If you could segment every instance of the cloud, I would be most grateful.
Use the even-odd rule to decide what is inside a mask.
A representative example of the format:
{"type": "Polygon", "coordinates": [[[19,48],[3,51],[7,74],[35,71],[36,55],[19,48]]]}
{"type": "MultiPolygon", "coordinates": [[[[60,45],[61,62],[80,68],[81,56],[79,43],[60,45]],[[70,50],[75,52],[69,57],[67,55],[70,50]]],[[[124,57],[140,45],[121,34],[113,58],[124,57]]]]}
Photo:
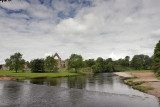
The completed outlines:
{"type": "Polygon", "coordinates": [[[48,0],[41,2],[38,0],[25,0],[23,1],[13,0],[10,2],[0,3],[0,18],[1,16],[0,25],[0,39],[0,53],[0,63],[4,63],[4,59],[8,57],[12,54],[16,52],[21,52],[26,60],[30,60],[36,58],[45,58],[46,55],[50,55],[55,53],[55,52],[59,53],[62,59],[66,59],[73,53],[81,54],[84,58],[84,59],[101,57],[106,58],[112,57],[114,59],[123,58],[128,55],[132,56],[136,54],[147,54],[151,56],[153,53],[154,48],[159,39],[160,35],[160,21],[159,23],[160,16],[159,12],[160,12],[159,0],[152,1],[152,0],[109,0],[80,0],[72,2],[67,0],[48,0]]]}
{"type": "Polygon", "coordinates": [[[124,21],[125,24],[132,24],[134,22],[132,18],[131,17],[127,17],[124,21]]]}
{"type": "Polygon", "coordinates": [[[152,35],[159,36],[160,36],[160,29],[154,31],[153,30],[152,35]]]}
{"type": "Polygon", "coordinates": [[[76,36],[74,35],[80,35],[84,34],[87,30],[87,26],[86,26],[75,20],[71,18],[67,19],[66,19],[60,22],[56,27],[56,32],[61,33],[65,35],[69,35],[68,36],[72,35],[76,36]]]}
{"type": "Polygon", "coordinates": [[[6,9],[11,10],[17,11],[18,10],[23,9],[23,10],[28,8],[29,7],[29,3],[25,2],[27,1],[19,0],[12,0],[14,1],[0,3],[0,6],[6,9]]]}

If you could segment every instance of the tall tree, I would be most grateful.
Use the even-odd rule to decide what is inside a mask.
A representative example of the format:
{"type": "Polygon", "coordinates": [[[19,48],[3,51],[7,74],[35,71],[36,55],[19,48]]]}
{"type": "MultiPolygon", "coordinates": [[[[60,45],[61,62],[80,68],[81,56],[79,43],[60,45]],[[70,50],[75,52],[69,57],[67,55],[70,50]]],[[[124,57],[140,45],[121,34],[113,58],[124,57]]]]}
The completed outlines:
{"type": "Polygon", "coordinates": [[[106,69],[105,68],[106,64],[105,66],[105,61],[102,57],[98,57],[95,64],[92,68],[94,72],[100,73],[101,72],[105,72],[106,69]]]}
{"type": "Polygon", "coordinates": [[[143,63],[140,57],[138,56],[140,55],[136,55],[132,58],[131,63],[131,65],[134,69],[139,70],[143,68],[143,63]]]}
{"type": "Polygon", "coordinates": [[[83,59],[81,55],[73,54],[72,54],[68,60],[68,68],[74,68],[77,73],[77,69],[82,67],[83,61],[83,59]]]}
{"type": "Polygon", "coordinates": [[[14,53],[16,54],[9,56],[11,57],[5,60],[6,64],[6,66],[10,68],[10,70],[15,70],[17,74],[17,71],[24,68],[25,61],[22,57],[22,54],[18,52],[19,53],[14,53]]]}
{"type": "Polygon", "coordinates": [[[58,69],[58,65],[57,60],[54,59],[54,57],[48,56],[47,56],[45,60],[45,68],[46,70],[51,72],[52,71],[57,71],[58,69]]]}
{"type": "Polygon", "coordinates": [[[141,69],[146,69],[144,70],[151,69],[152,63],[152,57],[151,59],[148,55],[144,55],[142,54],[140,55],[136,55],[132,58],[131,62],[131,66],[136,69],[140,70],[141,69]]]}
{"type": "Polygon", "coordinates": [[[127,56],[125,58],[125,66],[128,67],[129,67],[129,62],[130,58],[131,57],[127,56]]]}
{"type": "MultiPolygon", "coordinates": [[[[160,70],[160,39],[159,41],[156,45],[156,46],[154,50],[153,61],[154,59],[153,69],[156,73],[157,72],[160,70]]],[[[160,73],[159,72],[159,74],[160,74],[160,73]]]]}

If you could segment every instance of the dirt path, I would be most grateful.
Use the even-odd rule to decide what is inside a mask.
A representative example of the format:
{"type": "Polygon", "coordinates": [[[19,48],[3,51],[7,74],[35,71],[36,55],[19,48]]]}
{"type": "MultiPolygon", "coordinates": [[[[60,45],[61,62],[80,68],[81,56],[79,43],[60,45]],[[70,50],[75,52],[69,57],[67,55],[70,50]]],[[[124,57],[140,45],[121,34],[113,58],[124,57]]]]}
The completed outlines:
{"type": "Polygon", "coordinates": [[[155,82],[160,82],[160,80],[158,80],[153,72],[126,72],[127,74],[138,77],[139,78],[134,81],[142,81],[155,82]]]}
{"type": "Polygon", "coordinates": [[[134,77],[135,76],[139,78],[134,80],[135,81],[147,81],[145,83],[141,84],[141,86],[145,86],[152,87],[155,89],[147,91],[146,93],[153,95],[159,98],[160,101],[160,80],[158,80],[153,72],[119,72],[114,74],[125,77],[134,77]]]}

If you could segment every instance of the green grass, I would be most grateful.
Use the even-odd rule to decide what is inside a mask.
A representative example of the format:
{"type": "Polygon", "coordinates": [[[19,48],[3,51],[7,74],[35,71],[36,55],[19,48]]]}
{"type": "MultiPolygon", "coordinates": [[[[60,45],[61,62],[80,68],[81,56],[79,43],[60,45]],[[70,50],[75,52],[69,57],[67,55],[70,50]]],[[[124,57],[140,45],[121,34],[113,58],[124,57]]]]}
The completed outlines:
{"type": "Polygon", "coordinates": [[[133,86],[138,85],[140,85],[146,82],[144,81],[127,81],[127,84],[133,86]]]}
{"type": "Polygon", "coordinates": [[[129,71],[124,71],[127,72],[152,72],[152,70],[127,70],[129,71]]]}
{"type": "Polygon", "coordinates": [[[159,79],[160,81],[160,77],[156,77],[159,79]]]}
{"type": "Polygon", "coordinates": [[[138,78],[139,77],[134,76],[136,77],[133,77],[129,79],[125,80],[128,82],[130,82],[138,78]]]}
{"type": "Polygon", "coordinates": [[[143,92],[150,90],[153,90],[155,88],[143,86],[133,86],[133,88],[143,92]]]}
{"type": "Polygon", "coordinates": [[[0,76],[11,76],[16,78],[17,79],[33,78],[44,77],[58,77],[73,76],[80,75],[82,74],[76,73],[64,72],[50,73],[24,73],[20,72],[16,73],[15,71],[0,71],[0,76]]]}
{"type": "Polygon", "coordinates": [[[142,84],[146,82],[144,81],[133,81],[139,77],[134,77],[126,80],[125,79],[126,82],[125,83],[131,86],[141,85],[142,84]]]}

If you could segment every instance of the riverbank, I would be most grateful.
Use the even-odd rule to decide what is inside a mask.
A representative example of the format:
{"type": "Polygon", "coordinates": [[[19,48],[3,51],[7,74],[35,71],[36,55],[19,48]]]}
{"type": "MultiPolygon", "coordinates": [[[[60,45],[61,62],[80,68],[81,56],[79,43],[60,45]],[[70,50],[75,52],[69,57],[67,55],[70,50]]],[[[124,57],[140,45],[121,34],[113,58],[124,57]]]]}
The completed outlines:
{"type": "Polygon", "coordinates": [[[9,80],[24,79],[34,78],[47,77],[45,78],[50,77],[61,77],[74,76],[83,75],[88,73],[77,73],[63,72],[49,73],[26,73],[20,72],[16,73],[15,71],[2,71],[1,69],[0,74],[0,80],[9,80]]]}
{"type": "MultiPolygon", "coordinates": [[[[132,86],[134,87],[132,88],[136,87],[135,88],[138,86],[139,87],[144,87],[142,86],[147,87],[151,87],[151,89],[149,90],[144,91],[144,92],[155,96],[160,100],[160,79],[159,81],[153,72],[116,72],[118,73],[113,73],[115,74],[122,77],[129,78],[138,77],[131,80],[128,80],[128,82],[132,81],[132,83],[139,83],[141,84],[137,84],[137,86],[132,86]]],[[[125,82],[127,83],[127,79],[125,82]]],[[[130,85],[132,85],[131,83],[130,85]]]]}

